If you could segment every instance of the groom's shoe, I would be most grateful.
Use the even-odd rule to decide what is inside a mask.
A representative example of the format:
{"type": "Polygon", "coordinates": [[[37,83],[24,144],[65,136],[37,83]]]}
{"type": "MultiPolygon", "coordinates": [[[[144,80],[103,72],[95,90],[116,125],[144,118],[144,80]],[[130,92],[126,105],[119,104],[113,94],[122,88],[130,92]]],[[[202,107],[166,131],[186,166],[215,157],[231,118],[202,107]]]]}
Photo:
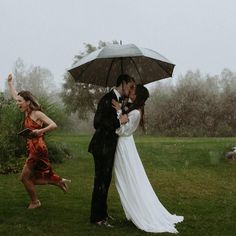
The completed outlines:
{"type": "Polygon", "coordinates": [[[114,226],[110,224],[109,224],[107,220],[104,220],[94,223],[98,226],[102,226],[108,228],[113,228],[114,226]]]}

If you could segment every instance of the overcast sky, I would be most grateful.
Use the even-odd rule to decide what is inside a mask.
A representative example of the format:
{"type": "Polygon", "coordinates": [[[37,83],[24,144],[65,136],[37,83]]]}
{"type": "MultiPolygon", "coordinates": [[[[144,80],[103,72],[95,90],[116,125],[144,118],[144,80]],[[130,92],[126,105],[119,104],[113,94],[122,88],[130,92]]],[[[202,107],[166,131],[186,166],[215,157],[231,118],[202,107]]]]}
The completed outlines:
{"type": "Polygon", "coordinates": [[[0,91],[3,87],[3,81],[12,70],[14,63],[19,57],[23,59],[26,65],[32,65],[46,67],[52,72],[56,80],[60,85],[66,68],[70,67],[74,55],[84,50],[84,43],[90,43],[96,46],[100,39],[104,41],[122,40],[124,44],[133,43],[142,47],[150,48],[160,53],[176,64],[173,77],[177,78],[178,74],[183,74],[188,70],[200,69],[201,72],[213,75],[220,73],[226,67],[236,73],[236,0],[123,0],[116,1],[108,0],[0,0],[0,91]]]}

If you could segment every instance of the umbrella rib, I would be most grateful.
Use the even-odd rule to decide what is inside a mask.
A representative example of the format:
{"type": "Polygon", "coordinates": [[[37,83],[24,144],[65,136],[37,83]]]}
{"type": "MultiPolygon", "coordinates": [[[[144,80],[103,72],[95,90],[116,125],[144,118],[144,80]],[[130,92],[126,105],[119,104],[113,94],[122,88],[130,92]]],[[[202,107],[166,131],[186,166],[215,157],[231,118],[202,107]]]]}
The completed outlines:
{"type": "Polygon", "coordinates": [[[113,58],[108,71],[106,78],[106,88],[107,86],[109,77],[111,69],[115,59],[113,58]]]}
{"type": "MultiPolygon", "coordinates": [[[[162,70],[166,72],[169,76],[170,77],[172,77],[171,71],[170,73],[164,69],[164,67],[158,63],[159,61],[154,59],[151,60],[155,61],[155,63],[157,63],[159,67],[161,67],[162,70]]],[[[168,64],[170,64],[169,62],[168,64]]],[[[160,61],[160,62],[161,62],[162,61],[160,61]]],[[[172,69],[172,71],[173,71],[173,70],[172,69]]]]}
{"type": "Polygon", "coordinates": [[[78,79],[77,80],[79,81],[79,76],[80,78],[83,74],[90,66],[95,60],[92,61],[86,65],[86,68],[80,73],[81,74],[77,76],[78,79]]]}
{"type": "Polygon", "coordinates": [[[134,65],[136,69],[136,70],[138,73],[142,84],[144,84],[143,81],[143,79],[141,75],[135,62],[132,57],[129,57],[132,62],[134,65]]]}

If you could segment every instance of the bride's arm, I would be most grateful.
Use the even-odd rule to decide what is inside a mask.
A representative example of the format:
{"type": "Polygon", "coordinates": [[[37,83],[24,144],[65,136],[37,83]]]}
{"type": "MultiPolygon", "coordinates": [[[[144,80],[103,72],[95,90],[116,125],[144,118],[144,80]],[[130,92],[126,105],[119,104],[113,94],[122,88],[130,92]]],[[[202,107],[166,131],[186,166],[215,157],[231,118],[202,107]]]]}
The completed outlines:
{"type": "Polygon", "coordinates": [[[117,129],[116,132],[119,136],[129,136],[133,134],[137,128],[139,124],[140,120],[140,111],[136,110],[134,110],[128,114],[128,118],[129,120],[126,124],[119,126],[121,127],[117,129]]]}

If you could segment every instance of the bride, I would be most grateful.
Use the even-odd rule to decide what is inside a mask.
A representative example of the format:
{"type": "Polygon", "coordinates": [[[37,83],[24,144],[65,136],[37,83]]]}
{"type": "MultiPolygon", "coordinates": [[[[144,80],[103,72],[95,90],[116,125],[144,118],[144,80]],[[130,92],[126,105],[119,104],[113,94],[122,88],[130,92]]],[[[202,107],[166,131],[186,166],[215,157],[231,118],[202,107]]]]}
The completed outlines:
{"type": "MultiPolygon", "coordinates": [[[[143,114],[145,102],[149,96],[148,90],[143,85],[137,85],[136,90],[133,94],[130,94],[130,98],[133,102],[133,103],[129,110],[128,116],[129,122],[121,126],[116,132],[119,136],[115,157],[114,169],[115,177],[115,182],[125,214],[127,219],[132,221],[138,228],[147,232],[152,232],[159,233],[163,232],[178,233],[175,227],[176,223],[183,221],[183,217],[170,214],[161,203],[155,193],[148,179],[138,153],[135,144],[134,140],[132,135],[137,128],[139,124],[143,124],[143,114]]],[[[113,106],[118,111],[120,108],[118,104],[114,100],[113,106]]]]}

